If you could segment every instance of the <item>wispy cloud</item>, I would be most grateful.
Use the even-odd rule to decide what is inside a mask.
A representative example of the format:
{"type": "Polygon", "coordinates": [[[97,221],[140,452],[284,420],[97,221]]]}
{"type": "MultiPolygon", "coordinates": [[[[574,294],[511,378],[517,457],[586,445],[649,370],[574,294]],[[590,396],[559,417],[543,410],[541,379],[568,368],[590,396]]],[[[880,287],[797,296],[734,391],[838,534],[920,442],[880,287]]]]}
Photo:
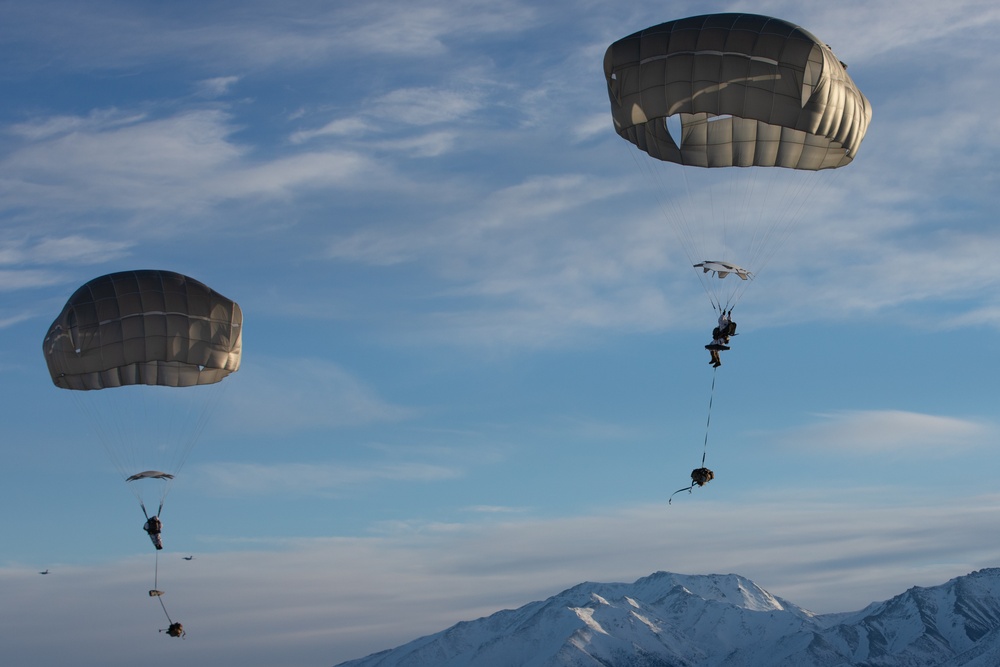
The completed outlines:
{"type": "Polygon", "coordinates": [[[11,291],[60,284],[65,279],[60,273],[48,270],[23,269],[25,270],[0,270],[0,291],[11,291]]]}
{"type": "Polygon", "coordinates": [[[479,96],[475,91],[469,90],[460,91],[429,88],[406,88],[393,91],[373,101],[373,115],[385,119],[389,119],[400,124],[421,126],[453,121],[473,113],[480,108],[479,96]]]}
{"type": "Polygon", "coordinates": [[[354,486],[382,481],[401,481],[430,482],[459,477],[463,473],[458,468],[414,461],[366,465],[368,466],[330,463],[302,463],[256,464],[235,462],[201,465],[193,468],[192,472],[206,481],[217,493],[242,496],[282,494],[286,496],[311,495],[329,496],[340,494],[354,486]]]}
{"type": "Polygon", "coordinates": [[[43,237],[33,241],[21,240],[14,242],[0,243],[0,265],[31,264],[98,264],[124,256],[135,243],[127,240],[123,241],[100,240],[78,234],[71,234],[63,237],[43,237]]]}
{"type": "Polygon", "coordinates": [[[245,363],[237,375],[227,381],[227,390],[218,411],[217,422],[226,424],[225,428],[247,433],[285,433],[397,421],[413,417],[417,412],[415,408],[396,405],[380,397],[376,390],[335,363],[324,359],[254,357],[251,363],[245,363]]]}
{"type": "Polygon", "coordinates": [[[827,452],[859,454],[898,451],[936,451],[942,456],[989,442],[999,432],[996,425],[981,421],[895,410],[858,410],[817,415],[821,421],[789,431],[781,436],[781,442],[799,449],[821,449],[827,452]]]}
{"type": "Polygon", "coordinates": [[[366,134],[371,128],[370,124],[361,118],[357,117],[334,119],[322,127],[312,130],[302,130],[291,134],[290,141],[294,144],[302,143],[320,137],[347,137],[366,134]]]}
{"type": "MultiPolygon", "coordinates": [[[[202,70],[318,64],[350,58],[381,56],[429,59],[448,53],[448,42],[470,40],[522,30],[535,22],[536,10],[519,2],[470,2],[457,6],[430,0],[409,3],[406,7],[380,0],[358,4],[327,3],[315,0],[295,0],[284,4],[279,15],[265,2],[246,2],[237,13],[224,6],[184,12],[184,21],[169,12],[147,12],[116,0],[106,0],[92,4],[84,12],[77,4],[63,0],[45,0],[25,6],[7,5],[0,14],[0,36],[43,61],[58,61],[64,67],[123,69],[134,68],[159,59],[173,59],[202,70]]],[[[35,66],[28,57],[16,62],[21,69],[35,66]]]]}
{"type": "MultiPolygon", "coordinates": [[[[232,129],[227,124],[228,115],[216,110],[200,110],[160,119],[132,117],[128,121],[95,124],[81,123],[70,131],[47,129],[44,135],[8,154],[0,163],[0,174],[3,178],[2,190],[5,207],[26,206],[78,210],[81,206],[91,210],[103,208],[139,211],[153,209],[181,209],[201,199],[208,193],[198,184],[236,163],[245,150],[226,140],[232,129]]],[[[73,125],[63,121],[58,126],[73,125]]]]}
{"type": "MultiPolygon", "coordinates": [[[[830,42],[836,52],[846,54],[850,64],[870,63],[886,53],[917,49],[926,51],[930,47],[964,49],[963,35],[989,33],[1000,21],[1000,10],[988,0],[962,0],[947,6],[929,0],[871,3],[855,0],[835,7],[817,5],[810,21],[823,28],[823,38],[830,42]]],[[[788,2],[774,2],[774,15],[789,16],[802,7],[788,2]]]]}
{"type": "Polygon", "coordinates": [[[211,98],[219,97],[229,92],[240,80],[240,76],[231,75],[227,76],[215,77],[196,82],[196,93],[200,96],[211,98]]]}
{"type": "Polygon", "coordinates": [[[529,511],[528,508],[520,507],[485,505],[476,505],[466,508],[467,511],[475,513],[492,514],[521,514],[529,511]]]}
{"type": "MultiPolygon", "coordinates": [[[[96,256],[98,249],[76,241],[94,242],[77,234],[62,242],[53,237],[66,226],[56,220],[85,218],[89,227],[101,228],[107,236],[149,237],[183,239],[195,223],[203,228],[207,214],[216,226],[239,224],[233,215],[219,215],[215,209],[223,203],[280,200],[300,191],[314,191],[324,187],[367,188],[379,180],[368,178],[377,171],[369,158],[352,151],[299,152],[258,161],[249,147],[235,143],[230,136],[236,129],[229,114],[217,109],[196,109],[161,118],[107,114],[107,118],[43,119],[17,130],[27,141],[0,161],[0,192],[3,196],[2,206],[11,211],[22,209],[32,212],[23,224],[22,246],[29,235],[46,234],[50,237],[32,242],[35,248],[56,251],[57,242],[81,258],[87,251],[96,256]],[[100,223],[90,220],[101,212],[106,212],[100,223]],[[141,222],[144,216],[152,221],[144,228],[141,222]]],[[[101,241],[107,258],[116,255],[135,241],[101,241]]]]}

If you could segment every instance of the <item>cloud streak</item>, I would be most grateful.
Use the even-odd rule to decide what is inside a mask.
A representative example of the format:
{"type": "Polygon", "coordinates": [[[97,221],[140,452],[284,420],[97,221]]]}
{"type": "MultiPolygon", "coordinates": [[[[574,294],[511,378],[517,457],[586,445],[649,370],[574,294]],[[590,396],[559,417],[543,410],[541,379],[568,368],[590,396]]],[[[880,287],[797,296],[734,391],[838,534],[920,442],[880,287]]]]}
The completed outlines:
{"type": "Polygon", "coordinates": [[[821,422],[795,429],[781,436],[781,441],[786,445],[841,453],[845,452],[869,454],[876,452],[904,451],[947,452],[979,446],[991,441],[999,433],[996,425],[981,421],[895,410],[856,410],[819,415],[821,422]]]}
{"type": "Polygon", "coordinates": [[[281,494],[294,496],[303,495],[335,496],[342,493],[346,488],[376,482],[396,482],[403,481],[432,482],[460,477],[463,471],[452,466],[415,462],[403,462],[367,465],[356,465],[325,463],[299,463],[257,464],[237,462],[198,465],[193,471],[198,476],[217,493],[240,496],[281,494]]]}

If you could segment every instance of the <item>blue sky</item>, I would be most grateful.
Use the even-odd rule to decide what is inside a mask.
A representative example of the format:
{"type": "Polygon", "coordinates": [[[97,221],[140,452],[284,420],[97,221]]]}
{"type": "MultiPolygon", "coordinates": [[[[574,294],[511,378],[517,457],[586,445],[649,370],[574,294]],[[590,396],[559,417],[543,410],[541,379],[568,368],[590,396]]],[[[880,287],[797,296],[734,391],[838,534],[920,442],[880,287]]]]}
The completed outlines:
{"type": "Polygon", "coordinates": [[[32,0],[0,3],[0,382],[3,409],[0,531],[1,661],[12,664],[126,665],[141,651],[146,664],[328,665],[390,647],[457,622],[543,598],[581,581],[629,581],[657,570],[691,573],[736,572],[815,612],[843,611],[996,563],[1000,507],[995,333],[1000,325],[997,161],[1000,147],[996,3],[985,1],[701,2],[321,1],[173,3],[32,0]],[[832,46],[875,109],[860,155],[811,206],[737,307],[741,335],[718,372],[707,461],[718,477],[708,487],[666,502],[700,460],[712,374],[703,346],[715,316],[658,203],[677,194],[672,183],[654,187],[611,125],[601,59],[610,42],[649,25],[693,14],[734,10],[777,16],[805,27],[832,46]],[[154,563],[139,509],[72,400],[50,383],[40,350],[45,330],[76,287],[99,274],[154,267],[189,274],[239,302],[245,314],[244,358],[169,496],[159,574],[169,610],[190,632],[185,642],[165,640],[163,611],[148,596],[154,563]]]}

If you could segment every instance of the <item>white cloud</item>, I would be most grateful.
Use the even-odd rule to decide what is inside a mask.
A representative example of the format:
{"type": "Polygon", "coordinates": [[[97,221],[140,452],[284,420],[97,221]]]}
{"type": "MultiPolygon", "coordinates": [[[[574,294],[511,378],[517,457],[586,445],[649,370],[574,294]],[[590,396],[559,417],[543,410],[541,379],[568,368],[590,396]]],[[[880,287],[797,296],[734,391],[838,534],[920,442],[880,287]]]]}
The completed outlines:
{"type": "Polygon", "coordinates": [[[345,11],[339,16],[343,29],[340,34],[344,46],[365,53],[378,53],[416,57],[437,56],[448,51],[446,41],[475,41],[489,35],[520,32],[535,23],[537,10],[518,2],[485,2],[477,0],[459,6],[431,1],[409,3],[402,12],[397,4],[378,2],[368,2],[345,11]]]}
{"type": "Polygon", "coordinates": [[[467,511],[475,513],[496,514],[519,514],[529,512],[528,508],[520,507],[485,505],[476,505],[466,508],[467,511]]]}
{"type": "MultiPolygon", "coordinates": [[[[818,5],[807,27],[829,42],[837,53],[858,70],[863,62],[869,62],[890,53],[916,49],[923,51],[942,50],[962,51],[966,46],[970,34],[988,34],[1000,21],[1000,9],[991,0],[960,0],[946,5],[930,0],[911,2],[904,0],[874,3],[856,0],[834,6],[818,5]]],[[[779,2],[774,15],[787,16],[801,10],[801,4],[779,2]]]]}
{"type": "Polygon", "coordinates": [[[23,269],[25,270],[0,270],[0,291],[12,291],[61,284],[65,278],[57,272],[46,270],[23,269]]]}
{"type": "Polygon", "coordinates": [[[141,122],[147,117],[143,111],[130,113],[111,108],[111,109],[94,109],[86,116],[60,115],[35,119],[10,125],[7,130],[10,134],[36,142],[76,132],[100,132],[141,122]]]}
{"type": "Polygon", "coordinates": [[[131,241],[115,241],[99,240],[78,234],[71,234],[63,237],[43,237],[29,244],[25,241],[0,243],[0,264],[97,264],[123,257],[135,243],[131,241]]]}
{"type": "Polygon", "coordinates": [[[268,199],[289,196],[297,190],[316,189],[326,186],[363,188],[372,184],[366,178],[376,170],[373,162],[359,153],[333,150],[326,152],[313,152],[278,158],[259,165],[247,164],[213,174],[204,188],[204,197],[221,201],[243,198],[254,199],[268,199]]]}
{"type": "Polygon", "coordinates": [[[24,230],[18,243],[42,251],[75,253],[77,262],[118,257],[141,237],[185,239],[195,224],[203,229],[208,219],[211,226],[242,225],[245,231],[245,221],[217,211],[222,204],[283,200],[301,191],[314,191],[328,187],[361,189],[377,187],[391,179],[391,169],[379,168],[361,153],[339,150],[281,155],[265,160],[252,159],[250,148],[233,143],[230,135],[236,130],[227,112],[203,108],[157,119],[141,116],[117,117],[109,122],[39,120],[26,143],[0,160],[0,207],[29,210],[31,216],[15,223],[24,230]],[[59,242],[57,235],[66,227],[65,219],[86,219],[86,225],[129,240],[100,241],[76,233],[59,242]],[[25,240],[39,234],[48,235],[40,240],[25,240]]]}
{"type": "Polygon", "coordinates": [[[290,140],[293,144],[303,143],[319,137],[348,137],[366,134],[371,128],[369,124],[360,117],[334,119],[320,128],[313,130],[304,130],[296,132],[291,135],[290,140]]]}
{"type": "Polygon", "coordinates": [[[821,449],[828,452],[840,453],[844,452],[869,454],[882,452],[918,450],[928,452],[937,452],[942,456],[948,456],[959,450],[989,443],[998,432],[995,425],[979,421],[896,410],[856,410],[819,415],[821,422],[795,429],[782,435],[781,441],[790,446],[805,449],[821,449]]]}
{"type": "Polygon", "coordinates": [[[450,122],[469,115],[478,110],[481,106],[478,93],[470,90],[460,91],[426,88],[395,89],[372,102],[372,115],[404,125],[422,126],[450,122]]]}
{"type": "Polygon", "coordinates": [[[228,93],[233,86],[242,78],[238,76],[223,76],[221,77],[215,77],[197,82],[196,87],[197,94],[204,97],[212,98],[219,97],[228,93]]]}
{"type": "MultiPolygon", "coordinates": [[[[35,316],[34,313],[19,313],[14,315],[0,315],[0,329],[3,329],[31,319],[35,316]]],[[[0,287],[0,291],[2,291],[6,288],[0,287]]]]}
{"type": "Polygon", "coordinates": [[[452,151],[456,146],[461,144],[460,133],[449,131],[440,131],[414,135],[406,138],[392,139],[384,139],[375,141],[372,145],[388,153],[404,154],[415,157],[429,158],[443,155],[452,151]]]}
{"type": "Polygon", "coordinates": [[[133,210],[178,210],[200,202],[205,193],[200,185],[209,177],[237,162],[245,150],[226,140],[233,129],[227,126],[228,115],[216,110],[199,110],[161,119],[132,118],[127,122],[96,125],[85,124],[68,132],[51,133],[8,154],[0,163],[5,207],[30,206],[37,209],[64,209],[78,212],[81,207],[92,210],[102,208],[133,210]]]}
{"type": "Polygon", "coordinates": [[[289,0],[278,13],[267,2],[245,2],[236,13],[226,4],[194,11],[179,6],[176,12],[149,12],[116,0],[95,1],[84,10],[75,3],[58,0],[43,0],[29,5],[7,5],[0,12],[0,37],[35,57],[15,62],[22,69],[37,67],[37,61],[56,62],[62,67],[127,69],[166,59],[183,62],[206,71],[248,67],[261,68],[341,62],[345,59],[385,56],[427,60],[448,52],[447,43],[515,32],[533,25],[537,10],[517,2],[467,2],[457,5],[425,0],[401,6],[394,2],[330,3],[313,0],[289,0]]]}

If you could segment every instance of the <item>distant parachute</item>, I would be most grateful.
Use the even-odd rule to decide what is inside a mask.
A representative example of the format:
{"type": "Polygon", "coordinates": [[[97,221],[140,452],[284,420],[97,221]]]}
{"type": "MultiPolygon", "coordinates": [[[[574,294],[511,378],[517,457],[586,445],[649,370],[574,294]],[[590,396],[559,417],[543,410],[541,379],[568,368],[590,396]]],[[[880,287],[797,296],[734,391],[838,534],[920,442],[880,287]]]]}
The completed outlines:
{"type": "Polygon", "coordinates": [[[139,486],[148,480],[162,480],[160,507],[172,480],[193,447],[217,397],[207,385],[215,385],[239,368],[242,349],[242,312],[238,305],[195,279],[169,271],[139,270],[108,274],[89,281],[74,292],[44,337],[43,350],[53,384],[71,392],[91,421],[110,458],[146,510],[139,486]]]}
{"type": "Polygon", "coordinates": [[[174,475],[158,471],[154,471],[150,470],[137,473],[126,478],[126,481],[129,482],[141,479],[153,478],[158,479],[173,479],[174,475]]]}
{"type": "MultiPolygon", "coordinates": [[[[703,15],[666,22],[619,39],[606,50],[604,66],[614,126],[619,135],[656,160],[678,165],[661,203],[693,265],[728,264],[746,268],[730,272],[728,281],[720,271],[698,271],[715,307],[727,309],[739,299],[748,281],[764,266],[794,220],[817,215],[823,204],[814,195],[815,179],[803,178],[804,173],[834,169],[850,164],[857,152],[872,117],[872,107],[830,48],[807,31],[786,21],[757,15],[732,13],[703,15]],[[783,172],[762,186],[761,172],[783,172]],[[715,169],[729,167],[783,167],[788,169],[715,169]]],[[[667,178],[641,159],[637,161],[657,179],[667,178]]]]}

